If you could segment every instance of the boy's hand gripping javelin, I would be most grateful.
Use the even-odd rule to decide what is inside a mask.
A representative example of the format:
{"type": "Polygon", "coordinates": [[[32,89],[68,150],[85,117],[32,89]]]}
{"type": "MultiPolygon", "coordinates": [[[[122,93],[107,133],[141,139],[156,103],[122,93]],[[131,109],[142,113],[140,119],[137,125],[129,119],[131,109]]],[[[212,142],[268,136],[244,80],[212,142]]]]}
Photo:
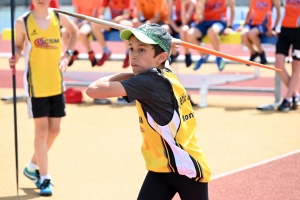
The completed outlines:
{"type": "MultiPolygon", "coordinates": [[[[207,48],[196,45],[183,41],[179,39],[173,38],[172,44],[173,43],[175,43],[177,47],[181,45],[182,46],[202,52],[231,60],[234,61],[255,66],[272,70],[280,72],[281,70],[276,68],[270,67],[267,66],[262,64],[250,61],[235,57],[231,55],[227,54],[207,48]]],[[[120,30],[129,29],[135,30],[134,28],[126,26],[112,22],[84,15],[70,12],[64,11],[58,9],[54,9],[54,11],[71,16],[77,18],[91,22],[108,26],[112,28],[120,30]]]]}

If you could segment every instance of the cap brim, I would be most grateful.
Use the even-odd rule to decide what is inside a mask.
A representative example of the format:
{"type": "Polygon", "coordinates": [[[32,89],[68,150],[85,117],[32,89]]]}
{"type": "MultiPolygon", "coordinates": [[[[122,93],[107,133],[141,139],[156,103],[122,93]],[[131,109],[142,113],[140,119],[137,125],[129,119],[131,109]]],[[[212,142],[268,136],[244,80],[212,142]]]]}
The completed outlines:
{"type": "Polygon", "coordinates": [[[136,30],[130,30],[126,29],[128,30],[123,30],[120,34],[120,38],[123,40],[129,40],[132,35],[133,35],[140,41],[147,44],[159,44],[157,43],[150,38],[144,34],[136,30]]]}

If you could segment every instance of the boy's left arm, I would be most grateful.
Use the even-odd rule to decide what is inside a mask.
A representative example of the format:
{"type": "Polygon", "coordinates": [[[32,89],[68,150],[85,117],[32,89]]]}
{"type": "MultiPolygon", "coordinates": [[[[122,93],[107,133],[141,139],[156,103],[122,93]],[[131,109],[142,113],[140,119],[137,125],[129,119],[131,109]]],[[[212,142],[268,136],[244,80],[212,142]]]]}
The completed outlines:
{"type": "Polygon", "coordinates": [[[235,4],[234,0],[227,0],[228,5],[230,9],[230,20],[228,26],[229,27],[231,27],[232,28],[235,16],[235,4]]]}
{"type": "Polygon", "coordinates": [[[205,6],[207,0],[198,0],[196,4],[195,10],[196,14],[196,23],[200,23],[204,20],[204,16],[205,6]]]}
{"type": "MultiPolygon", "coordinates": [[[[61,25],[66,28],[66,29],[69,33],[69,38],[66,50],[72,50],[72,52],[75,48],[76,43],[78,38],[78,28],[74,22],[69,19],[66,15],[60,14],[59,13],[59,17],[61,25]]],[[[70,56],[67,54],[65,52],[61,58],[59,66],[60,70],[64,72],[65,70],[66,72],[67,65],[70,59],[70,56]]]]}
{"type": "MultiPolygon", "coordinates": [[[[276,10],[276,19],[274,24],[272,28],[272,24],[270,24],[266,33],[264,34],[267,36],[272,37],[270,36],[275,36],[277,35],[276,30],[275,30],[277,26],[279,23],[281,17],[280,2],[279,0],[273,0],[273,4],[276,10]]],[[[270,14],[272,18],[272,13],[270,13],[270,14]]]]}
{"type": "Polygon", "coordinates": [[[280,1],[281,0],[273,0],[273,3],[276,10],[276,19],[273,27],[273,31],[275,31],[275,30],[278,25],[280,21],[281,16],[280,1]]]}
{"type": "Polygon", "coordinates": [[[120,73],[109,76],[103,77],[90,84],[86,90],[86,93],[89,97],[94,98],[106,98],[123,96],[127,96],[126,90],[124,88],[120,81],[129,79],[130,78],[134,76],[134,74],[132,73],[120,73]]]}
{"type": "Polygon", "coordinates": [[[194,11],[195,13],[195,9],[196,1],[194,0],[182,0],[181,3],[181,8],[185,8],[188,4],[188,8],[187,10],[185,9],[181,9],[181,20],[183,25],[189,25],[187,24],[191,21],[194,11]]]}

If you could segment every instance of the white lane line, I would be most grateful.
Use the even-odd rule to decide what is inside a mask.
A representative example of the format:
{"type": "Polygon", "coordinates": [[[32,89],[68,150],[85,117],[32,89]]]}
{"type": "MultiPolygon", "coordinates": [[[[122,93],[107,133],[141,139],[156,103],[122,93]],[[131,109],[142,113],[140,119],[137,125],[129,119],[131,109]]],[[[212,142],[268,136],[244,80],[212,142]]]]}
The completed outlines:
{"type": "Polygon", "coordinates": [[[258,163],[246,166],[235,170],[229,171],[225,173],[220,174],[212,177],[212,180],[218,179],[235,173],[243,171],[249,169],[265,164],[281,159],[295,154],[300,153],[300,149],[298,150],[297,150],[284,154],[280,156],[279,156],[269,159],[263,161],[258,163]]]}

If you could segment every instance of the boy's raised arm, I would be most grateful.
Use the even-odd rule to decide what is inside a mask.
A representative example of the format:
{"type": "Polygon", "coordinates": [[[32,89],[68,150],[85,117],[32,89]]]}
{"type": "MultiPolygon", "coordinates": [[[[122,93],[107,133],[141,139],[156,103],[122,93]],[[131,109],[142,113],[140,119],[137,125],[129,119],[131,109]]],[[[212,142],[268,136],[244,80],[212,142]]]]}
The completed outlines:
{"type": "Polygon", "coordinates": [[[94,98],[107,98],[112,97],[127,96],[126,90],[125,90],[123,86],[119,81],[125,80],[130,78],[134,76],[134,74],[132,73],[120,73],[109,76],[103,77],[97,80],[90,84],[86,90],[86,93],[89,97],[94,98]]]}

